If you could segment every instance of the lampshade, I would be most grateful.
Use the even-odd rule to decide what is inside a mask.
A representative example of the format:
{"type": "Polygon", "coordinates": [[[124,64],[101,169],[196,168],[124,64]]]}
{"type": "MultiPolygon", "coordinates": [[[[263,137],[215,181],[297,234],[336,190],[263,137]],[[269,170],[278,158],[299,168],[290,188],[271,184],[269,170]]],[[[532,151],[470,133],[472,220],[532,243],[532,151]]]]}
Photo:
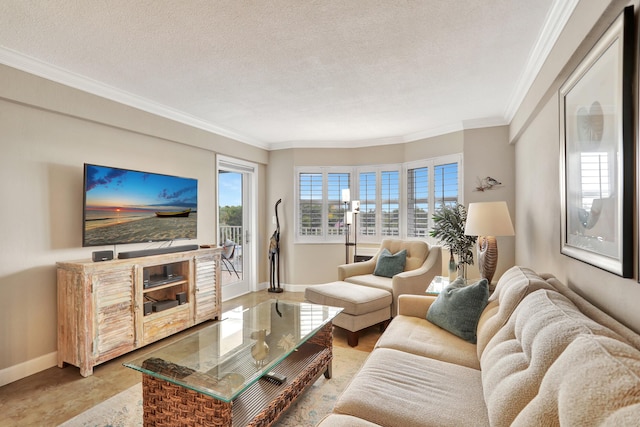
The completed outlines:
{"type": "Polygon", "coordinates": [[[349,202],[350,200],[350,189],[346,188],[344,189],[342,189],[342,202],[349,202]]]}
{"type": "Polygon", "coordinates": [[[353,222],[353,213],[352,211],[349,211],[345,212],[345,223],[349,225],[351,225],[353,222]]]}
{"type": "Polygon", "coordinates": [[[465,235],[476,236],[512,236],[515,234],[506,202],[501,201],[497,202],[492,202],[470,203],[468,208],[465,229],[465,235]]]}
{"type": "Polygon", "coordinates": [[[499,202],[493,202],[471,203],[469,205],[465,227],[465,235],[475,236],[479,236],[478,241],[477,254],[479,271],[482,278],[486,278],[490,284],[497,268],[498,254],[498,250],[495,236],[511,236],[515,234],[508,210],[506,202],[503,201],[499,202]]]}

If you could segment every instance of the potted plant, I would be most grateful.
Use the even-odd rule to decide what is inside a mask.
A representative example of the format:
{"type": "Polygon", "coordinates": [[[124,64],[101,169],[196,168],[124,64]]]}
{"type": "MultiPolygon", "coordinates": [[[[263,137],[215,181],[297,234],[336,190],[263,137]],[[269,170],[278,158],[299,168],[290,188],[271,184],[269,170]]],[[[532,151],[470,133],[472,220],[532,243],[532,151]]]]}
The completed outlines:
{"type": "Polygon", "coordinates": [[[476,242],[478,236],[469,236],[464,233],[467,215],[466,207],[458,203],[456,206],[449,206],[445,205],[433,214],[434,225],[429,235],[436,238],[446,247],[450,250],[452,261],[454,254],[457,258],[457,264],[458,276],[466,279],[466,265],[473,265],[473,253],[472,248],[476,242]]]}

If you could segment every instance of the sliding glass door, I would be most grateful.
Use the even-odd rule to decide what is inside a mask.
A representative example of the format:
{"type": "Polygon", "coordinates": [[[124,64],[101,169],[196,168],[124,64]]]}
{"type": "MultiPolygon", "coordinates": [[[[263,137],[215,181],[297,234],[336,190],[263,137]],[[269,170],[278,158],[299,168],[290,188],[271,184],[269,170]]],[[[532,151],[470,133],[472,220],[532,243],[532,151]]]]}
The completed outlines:
{"type": "Polygon", "coordinates": [[[254,291],[256,286],[255,247],[253,240],[256,221],[255,214],[255,183],[256,165],[219,155],[217,161],[218,243],[222,248],[221,272],[222,292],[222,299],[227,300],[254,291]]]}

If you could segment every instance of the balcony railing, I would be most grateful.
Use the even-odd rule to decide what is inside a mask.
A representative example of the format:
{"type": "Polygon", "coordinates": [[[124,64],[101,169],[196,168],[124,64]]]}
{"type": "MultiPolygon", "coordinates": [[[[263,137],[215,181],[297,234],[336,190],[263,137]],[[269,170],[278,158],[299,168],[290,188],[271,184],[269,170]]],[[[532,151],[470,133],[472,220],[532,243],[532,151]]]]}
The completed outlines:
{"type": "Polygon", "coordinates": [[[220,225],[220,245],[223,245],[226,240],[230,240],[234,242],[238,245],[242,245],[242,226],[236,226],[220,225]]]}
{"type": "MultiPolygon", "coordinates": [[[[230,261],[233,265],[238,273],[242,273],[242,226],[236,226],[220,225],[220,238],[219,243],[222,247],[227,240],[233,241],[235,244],[235,249],[233,257],[230,261]]],[[[227,266],[222,262],[222,268],[227,271],[227,266]]]]}

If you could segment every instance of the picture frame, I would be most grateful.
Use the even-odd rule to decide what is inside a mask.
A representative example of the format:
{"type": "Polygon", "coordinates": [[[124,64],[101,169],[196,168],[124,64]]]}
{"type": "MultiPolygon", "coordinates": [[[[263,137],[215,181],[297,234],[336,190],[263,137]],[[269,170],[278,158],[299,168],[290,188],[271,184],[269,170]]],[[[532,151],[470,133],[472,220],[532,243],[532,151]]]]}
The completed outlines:
{"type": "Polygon", "coordinates": [[[633,6],[625,8],[559,89],[560,140],[561,240],[561,253],[623,277],[632,277],[633,273],[634,125],[633,111],[634,29],[634,17],[633,6]]]}

